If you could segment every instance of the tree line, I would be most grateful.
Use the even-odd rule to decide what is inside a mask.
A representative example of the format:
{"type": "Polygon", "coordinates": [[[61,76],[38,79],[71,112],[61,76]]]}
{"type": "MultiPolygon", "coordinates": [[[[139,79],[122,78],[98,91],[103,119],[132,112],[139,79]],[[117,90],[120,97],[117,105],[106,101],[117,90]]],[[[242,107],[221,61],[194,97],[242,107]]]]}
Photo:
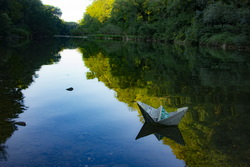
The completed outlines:
{"type": "Polygon", "coordinates": [[[0,39],[26,38],[36,38],[47,37],[52,36],[56,34],[69,34],[70,29],[76,26],[76,23],[69,22],[65,22],[59,18],[62,13],[60,9],[56,7],[48,5],[43,5],[40,0],[0,0],[0,39]]]}
{"type": "Polygon", "coordinates": [[[243,45],[249,45],[250,33],[250,2],[246,0],[166,0],[94,0],[92,4],[87,8],[79,27],[73,33],[78,35],[95,34],[101,34],[128,37],[135,37],[150,40],[157,40],[171,42],[181,42],[201,44],[218,45],[224,44],[240,46],[243,45]]]}

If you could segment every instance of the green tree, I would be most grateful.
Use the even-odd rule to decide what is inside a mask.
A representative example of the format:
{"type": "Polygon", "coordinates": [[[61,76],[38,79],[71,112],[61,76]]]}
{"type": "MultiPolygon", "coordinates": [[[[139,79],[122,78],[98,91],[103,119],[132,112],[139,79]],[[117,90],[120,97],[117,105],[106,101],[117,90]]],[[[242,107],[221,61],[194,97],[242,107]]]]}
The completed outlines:
{"type": "Polygon", "coordinates": [[[8,14],[4,13],[1,13],[0,16],[0,21],[1,19],[0,26],[0,37],[3,37],[1,38],[8,36],[10,30],[12,25],[11,18],[9,18],[8,14]]]}
{"type": "Polygon", "coordinates": [[[112,5],[114,1],[115,0],[94,0],[92,4],[88,8],[87,6],[86,13],[87,14],[91,16],[91,17],[95,18],[102,23],[104,23],[110,16],[111,11],[112,9],[112,5]]]}
{"type": "Polygon", "coordinates": [[[87,32],[95,33],[112,34],[108,29],[115,29],[117,33],[113,34],[122,34],[126,36],[131,35],[140,37],[140,38],[161,40],[173,42],[182,42],[218,45],[226,44],[239,45],[249,45],[250,33],[249,27],[250,19],[249,1],[245,0],[236,1],[234,0],[225,1],[227,0],[189,0],[185,1],[181,0],[156,0],[152,1],[148,0],[119,0],[111,1],[95,0],[91,6],[87,10],[81,25],[87,25],[79,28],[87,32]]]}
{"type": "Polygon", "coordinates": [[[34,38],[41,37],[45,37],[52,36],[56,34],[59,34],[66,25],[59,19],[62,13],[59,8],[47,5],[43,5],[40,0],[1,0],[0,16],[1,18],[0,38],[28,38],[32,37],[34,38]]]}

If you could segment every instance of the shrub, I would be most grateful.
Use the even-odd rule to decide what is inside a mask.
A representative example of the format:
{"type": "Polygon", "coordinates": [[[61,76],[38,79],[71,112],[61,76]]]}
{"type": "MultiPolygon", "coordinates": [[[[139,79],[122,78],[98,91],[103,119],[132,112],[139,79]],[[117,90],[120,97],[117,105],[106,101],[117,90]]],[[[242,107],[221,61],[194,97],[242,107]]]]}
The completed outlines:
{"type": "Polygon", "coordinates": [[[122,34],[122,30],[117,26],[110,23],[105,26],[101,28],[100,27],[99,33],[104,34],[117,35],[121,35],[122,34]]]}
{"type": "Polygon", "coordinates": [[[12,36],[12,37],[16,37],[21,38],[19,37],[24,38],[29,38],[31,34],[30,33],[29,31],[22,28],[14,28],[11,30],[12,36]]]}
{"type": "Polygon", "coordinates": [[[239,19],[240,19],[238,14],[236,8],[230,5],[222,3],[220,0],[219,2],[213,3],[208,6],[204,11],[204,23],[210,25],[217,25],[232,24],[236,24],[239,19]]]}

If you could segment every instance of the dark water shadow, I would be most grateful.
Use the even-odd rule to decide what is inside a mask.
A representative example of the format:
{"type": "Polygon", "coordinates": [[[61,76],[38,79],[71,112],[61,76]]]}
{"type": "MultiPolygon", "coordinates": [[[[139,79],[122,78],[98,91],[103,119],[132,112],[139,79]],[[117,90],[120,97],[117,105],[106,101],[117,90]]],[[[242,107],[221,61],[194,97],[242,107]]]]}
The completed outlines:
{"type": "Polygon", "coordinates": [[[136,138],[136,140],[152,134],[154,134],[156,138],[160,141],[164,137],[166,137],[172,140],[181,145],[185,145],[185,142],[179,129],[178,126],[168,126],[160,125],[156,123],[146,123],[148,122],[144,123],[136,138]]]}

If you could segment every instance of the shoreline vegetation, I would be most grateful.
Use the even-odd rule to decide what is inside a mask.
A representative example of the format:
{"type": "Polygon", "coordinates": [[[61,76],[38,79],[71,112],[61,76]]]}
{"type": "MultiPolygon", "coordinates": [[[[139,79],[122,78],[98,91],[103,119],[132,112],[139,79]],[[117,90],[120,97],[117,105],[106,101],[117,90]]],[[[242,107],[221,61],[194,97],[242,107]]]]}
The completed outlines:
{"type": "Polygon", "coordinates": [[[25,40],[38,39],[52,37],[56,34],[60,34],[62,35],[66,34],[70,34],[70,30],[77,27],[77,23],[73,22],[66,22],[60,19],[62,12],[60,8],[49,5],[43,5],[41,0],[0,0],[0,40],[7,42],[11,42],[21,40],[25,40]]]}
{"type": "Polygon", "coordinates": [[[56,35],[53,37],[60,38],[68,38],[87,39],[93,39],[106,40],[123,41],[127,41],[144,42],[163,43],[173,44],[184,45],[200,46],[204,46],[216,48],[220,48],[224,50],[231,50],[246,51],[250,51],[250,46],[238,46],[234,45],[220,44],[212,45],[204,44],[200,43],[200,44],[189,43],[181,41],[170,42],[168,41],[153,39],[149,39],[141,37],[133,36],[126,36],[112,35],[98,34],[94,34],[92,35],[79,36],[67,35],[56,35]]]}
{"type": "Polygon", "coordinates": [[[12,43],[17,43],[22,40],[28,40],[45,38],[49,38],[57,36],[64,37],[102,39],[114,40],[133,41],[159,42],[166,43],[199,45],[202,46],[210,46],[218,48],[250,51],[250,2],[247,0],[188,0],[189,1],[178,0],[93,0],[92,4],[88,6],[79,23],[71,22],[66,22],[60,19],[62,13],[60,9],[56,7],[42,4],[41,0],[5,0],[0,2],[0,40],[12,43]]]}
{"type": "Polygon", "coordinates": [[[107,39],[112,38],[120,38],[124,40],[147,41],[155,42],[160,41],[169,43],[186,44],[192,44],[196,45],[220,47],[224,49],[230,49],[249,50],[250,46],[250,2],[247,0],[190,0],[186,1],[180,0],[107,0],[94,0],[92,4],[87,8],[85,13],[77,28],[70,32],[74,35],[94,36],[97,38],[103,38],[107,39]]]}

